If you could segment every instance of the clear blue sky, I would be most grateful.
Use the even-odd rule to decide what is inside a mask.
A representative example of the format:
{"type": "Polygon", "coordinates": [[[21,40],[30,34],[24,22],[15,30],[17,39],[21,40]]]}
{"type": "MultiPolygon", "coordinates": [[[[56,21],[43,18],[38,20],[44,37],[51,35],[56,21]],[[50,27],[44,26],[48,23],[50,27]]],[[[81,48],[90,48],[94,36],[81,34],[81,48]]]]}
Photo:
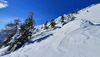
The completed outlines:
{"type": "MultiPolygon", "coordinates": [[[[6,5],[4,9],[3,7],[1,8],[0,9],[0,28],[3,28],[4,25],[12,21],[17,18],[20,18],[22,22],[24,21],[30,11],[33,11],[34,13],[34,18],[36,22],[36,25],[40,25],[44,23],[45,23],[46,20],[51,21],[49,20],[54,19],[58,17],[58,16],[62,16],[61,15],[70,13],[74,11],[78,8],[81,9],[86,7],[97,2],[100,2],[100,0],[5,0],[7,3],[6,2],[7,6],[6,5]]],[[[4,0],[0,0],[3,1],[4,1],[4,0]]]]}

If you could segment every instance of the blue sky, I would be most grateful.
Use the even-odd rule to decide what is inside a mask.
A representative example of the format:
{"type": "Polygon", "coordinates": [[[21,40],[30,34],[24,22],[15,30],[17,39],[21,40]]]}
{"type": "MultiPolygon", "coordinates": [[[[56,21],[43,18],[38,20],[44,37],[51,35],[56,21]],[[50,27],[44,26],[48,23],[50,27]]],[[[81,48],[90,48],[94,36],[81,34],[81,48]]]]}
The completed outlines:
{"type": "Polygon", "coordinates": [[[49,20],[54,19],[64,14],[66,14],[70,13],[74,11],[78,8],[81,9],[86,7],[97,2],[100,2],[100,0],[0,0],[0,6],[1,4],[0,9],[0,28],[3,28],[4,25],[12,21],[17,18],[20,18],[22,22],[24,21],[30,11],[33,11],[34,13],[34,18],[36,22],[36,25],[40,25],[44,23],[45,23],[46,20],[51,21],[49,20]]]}

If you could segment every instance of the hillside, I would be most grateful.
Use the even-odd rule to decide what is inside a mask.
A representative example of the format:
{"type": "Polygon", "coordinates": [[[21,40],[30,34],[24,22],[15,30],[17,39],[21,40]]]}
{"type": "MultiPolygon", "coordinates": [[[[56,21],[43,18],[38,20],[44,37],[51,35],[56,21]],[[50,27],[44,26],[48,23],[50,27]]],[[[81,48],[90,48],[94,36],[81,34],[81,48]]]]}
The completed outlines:
{"type": "MultiPolygon", "coordinates": [[[[55,19],[56,24],[56,28],[58,29],[54,30],[53,31],[50,27],[48,30],[44,30],[40,28],[43,26],[45,25],[40,25],[35,27],[36,29],[35,31],[39,29],[39,32],[36,33],[32,35],[32,39],[28,42],[23,45],[20,49],[16,50],[16,51],[9,54],[7,54],[7,51],[6,51],[8,47],[7,47],[0,49],[0,57],[100,57],[100,15],[99,17],[100,13],[100,4],[96,4],[98,5],[93,5],[90,7],[88,7],[79,11],[78,14],[73,14],[76,18],[75,20],[68,23],[63,26],[62,26],[60,22],[61,16],[55,19]],[[88,9],[88,13],[87,11],[88,9]]],[[[67,16],[69,15],[64,15],[64,16],[66,20],[63,21],[68,21],[67,18],[68,20],[67,16]]],[[[11,40],[14,41],[14,39],[11,40]]],[[[49,22],[48,25],[50,24],[49,22]]]]}
{"type": "Polygon", "coordinates": [[[77,18],[78,19],[85,19],[90,21],[94,23],[99,23],[100,25],[100,15],[99,17],[100,13],[100,7],[99,9],[100,5],[100,4],[96,5],[95,6],[94,4],[86,8],[79,11],[79,14],[75,15],[77,18]]]}

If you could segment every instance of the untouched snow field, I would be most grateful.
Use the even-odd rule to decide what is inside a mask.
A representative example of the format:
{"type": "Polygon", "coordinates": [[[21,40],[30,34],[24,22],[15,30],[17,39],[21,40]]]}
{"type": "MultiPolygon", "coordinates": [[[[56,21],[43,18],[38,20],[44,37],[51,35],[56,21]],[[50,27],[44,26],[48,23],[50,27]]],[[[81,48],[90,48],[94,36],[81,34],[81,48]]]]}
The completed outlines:
{"type": "MultiPolygon", "coordinates": [[[[84,9],[79,11],[79,14],[75,14],[76,18],[77,19],[73,21],[68,23],[62,27],[58,29],[54,30],[42,30],[41,32],[34,34],[33,35],[31,41],[28,42],[22,47],[18,50],[14,52],[13,52],[10,54],[5,55],[7,47],[0,49],[0,57],[100,57],[100,23],[99,25],[100,21],[100,4],[96,5],[95,5],[89,8],[84,9]],[[86,12],[87,9],[90,12],[86,12]]],[[[57,26],[61,26],[60,22],[59,24],[55,25],[57,26]]],[[[60,18],[61,17],[57,18],[60,19],[60,18]]]]}
{"type": "Polygon", "coordinates": [[[99,23],[100,25],[100,4],[96,5],[92,5],[91,7],[88,7],[79,11],[79,14],[76,15],[77,19],[86,19],[94,23],[99,23]],[[88,11],[88,12],[87,13],[87,11],[88,11]]]}

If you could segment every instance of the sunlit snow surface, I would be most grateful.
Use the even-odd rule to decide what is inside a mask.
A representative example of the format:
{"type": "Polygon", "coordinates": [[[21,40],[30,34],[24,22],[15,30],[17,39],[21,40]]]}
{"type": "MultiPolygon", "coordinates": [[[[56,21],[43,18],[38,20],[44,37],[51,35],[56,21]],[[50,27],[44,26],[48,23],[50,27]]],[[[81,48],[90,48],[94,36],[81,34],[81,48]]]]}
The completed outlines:
{"type": "MultiPolygon", "coordinates": [[[[27,43],[22,47],[18,50],[14,52],[10,53],[12,54],[2,55],[5,54],[7,47],[0,50],[0,55],[1,55],[0,57],[100,57],[100,24],[99,26],[100,20],[100,4],[93,6],[89,8],[84,9],[80,11],[79,10],[79,14],[75,14],[76,18],[76,20],[72,21],[60,28],[55,30],[40,30],[42,31],[35,34],[33,34],[31,41],[27,43]],[[90,12],[85,12],[88,10],[90,12]],[[92,23],[97,23],[95,24],[92,23]],[[91,21],[88,21],[89,20],[91,21]]],[[[60,27],[61,25],[57,20],[57,19],[59,20],[60,18],[60,17],[55,20],[59,23],[56,26],[60,27]]],[[[39,26],[36,27],[39,28],[39,26]]]]}

